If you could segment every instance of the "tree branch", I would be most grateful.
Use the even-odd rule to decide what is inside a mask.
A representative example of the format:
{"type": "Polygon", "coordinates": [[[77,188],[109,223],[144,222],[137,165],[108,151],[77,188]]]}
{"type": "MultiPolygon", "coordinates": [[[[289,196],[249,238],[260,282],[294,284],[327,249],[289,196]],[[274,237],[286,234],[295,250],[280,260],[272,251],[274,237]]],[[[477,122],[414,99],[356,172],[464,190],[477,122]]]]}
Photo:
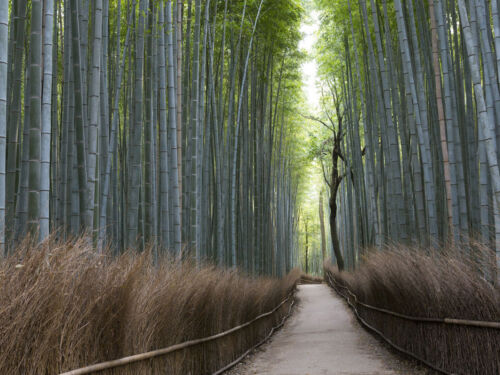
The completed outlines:
{"type": "Polygon", "coordinates": [[[317,118],[313,116],[311,116],[300,114],[301,117],[318,122],[334,133],[335,133],[335,130],[330,126],[320,119],[317,118]]]}
{"type": "Polygon", "coordinates": [[[322,159],[320,157],[320,161],[322,169],[324,179],[329,188],[331,189],[331,185],[327,178],[325,169],[324,164],[322,159]]]}

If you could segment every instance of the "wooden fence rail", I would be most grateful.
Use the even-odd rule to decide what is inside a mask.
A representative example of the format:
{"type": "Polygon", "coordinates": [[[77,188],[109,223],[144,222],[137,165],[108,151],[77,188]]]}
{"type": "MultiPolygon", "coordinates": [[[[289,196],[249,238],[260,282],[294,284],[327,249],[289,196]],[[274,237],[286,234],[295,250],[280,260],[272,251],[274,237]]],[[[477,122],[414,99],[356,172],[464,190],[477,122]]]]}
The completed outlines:
{"type": "Polygon", "coordinates": [[[269,334],[261,341],[256,345],[249,349],[244,354],[228,365],[214,373],[214,375],[222,373],[235,365],[239,362],[252,350],[266,342],[275,330],[282,326],[291,313],[291,309],[294,303],[293,296],[293,292],[291,292],[286,299],[285,299],[271,311],[262,314],[247,322],[220,333],[203,338],[191,340],[164,348],[144,353],[129,356],[114,360],[91,365],[81,368],[62,373],[59,375],[83,375],[90,374],[109,369],[119,367],[138,362],[147,360],[172,353],[207,342],[216,340],[243,329],[253,324],[262,319],[272,315],[277,311],[285,304],[292,299],[288,313],[277,326],[272,328],[269,334]]]}
{"type": "Polygon", "coordinates": [[[374,332],[395,349],[422,363],[436,371],[443,374],[450,375],[454,374],[424,359],[412,352],[395,343],[382,332],[366,321],[361,315],[357,309],[361,307],[370,310],[375,311],[401,319],[418,323],[429,324],[440,324],[456,326],[469,327],[477,329],[489,329],[496,330],[500,329],[500,322],[468,320],[449,318],[434,318],[410,316],[374,306],[361,302],[353,292],[346,286],[338,282],[332,277],[331,272],[325,270],[325,277],[329,285],[341,296],[345,299],[362,325],[374,332]]]}

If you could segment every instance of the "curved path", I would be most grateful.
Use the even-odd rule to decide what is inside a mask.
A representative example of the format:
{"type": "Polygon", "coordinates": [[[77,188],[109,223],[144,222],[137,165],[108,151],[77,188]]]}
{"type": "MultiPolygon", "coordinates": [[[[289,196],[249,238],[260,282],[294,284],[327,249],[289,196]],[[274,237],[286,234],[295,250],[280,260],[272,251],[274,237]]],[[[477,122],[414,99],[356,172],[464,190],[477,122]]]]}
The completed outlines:
{"type": "Polygon", "coordinates": [[[239,366],[233,370],[232,374],[243,375],[257,374],[262,375],[380,375],[390,375],[399,374],[412,375],[428,373],[425,371],[417,370],[405,361],[400,360],[363,329],[359,325],[346,305],[326,284],[317,285],[299,285],[298,296],[299,304],[292,316],[282,329],[262,349],[247,359],[248,363],[239,366]]]}

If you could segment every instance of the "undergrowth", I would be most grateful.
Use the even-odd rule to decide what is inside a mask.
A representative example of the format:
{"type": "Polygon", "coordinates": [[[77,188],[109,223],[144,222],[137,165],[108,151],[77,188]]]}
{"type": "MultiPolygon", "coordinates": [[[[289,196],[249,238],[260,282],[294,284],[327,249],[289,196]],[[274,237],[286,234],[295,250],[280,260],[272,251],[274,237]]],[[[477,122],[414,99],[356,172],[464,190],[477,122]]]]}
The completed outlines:
{"type": "Polygon", "coordinates": [[[303,272],[300,278],[300,283],[303,284],[320,284],[323,282],[323,278],[321,277],[316,276],[304,273],[303,272]]]}
{"type": "MultiPolygon", "coordinates": [[[[409,316],[435,318],[453,318],[458,319],[500,322],[500,288],[487,281],[484,277],[484,259],[491,259],[489,250],[475,243],[472,253],[482,255],[474,258],[465,255],[463,249],[451,248],[441,252],[430,253],[423,250],[395,247],[382,251],[370,252],[356,271],[352,273],[345,272],[339,273],[336,268],[325,263],[325,272],[340,284],[348,287],[361,302],[409,316]]],[[[421,323],[409,321],[358,306],[358,310],[362,318],[399,346],[438,367],[455,374],[467,374],[500,375],[500,330],[449,325],[438,323],[421,323]]]]}
{"type": "MultiPolygon", "coordinates": [[[[276,307],[294,288],[301,273],[294,271],[282,280],[246,277],[234,271],[206,267],[201,269],[189,264],[162,259],[154,267],[151,255],[147,252],[140,254],[128,253],[116,258],[97,254],[82,240],[64,243],[52,239],[41,245],[33,246],[27,240],[10,256],[0,263],[0,374],[55,374],[84,366],[170,346],[187,340],[205,337],[232,328],[276,307]]],[[[225,338],[152,360],[107,371],[101,374],[206,374],[221,368],[260,340],[288,309],[284,307],[276,314],[225,338]]]]}

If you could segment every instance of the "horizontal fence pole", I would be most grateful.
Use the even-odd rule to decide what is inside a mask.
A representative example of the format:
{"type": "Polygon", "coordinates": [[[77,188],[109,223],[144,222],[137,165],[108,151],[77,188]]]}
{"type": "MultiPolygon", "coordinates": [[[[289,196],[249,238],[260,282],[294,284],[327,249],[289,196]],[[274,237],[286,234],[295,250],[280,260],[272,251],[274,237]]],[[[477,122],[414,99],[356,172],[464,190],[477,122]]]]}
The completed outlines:
{"type": "Polygon", "coordinates": [[[339,283],[331,276],[329,271],[326,272],[330,281],[336,285],[346,290],[353,298],[355,303],[368,309],[384,313],[384,314],[391,315],[403,319],[417,322],[430,323],[439,323],[451,325],[467,326],[481,328],[500,329],[500,322],[488,321],[482,321],[448,318],[436,318],[418,317],[410,316],[374,306],[361,302],[354,293],[350,291],[348,287],[339,283]]]}
{"type": "Polygon", "coordinates": [[[346,289],[350,292],[348,288],[339,284],[331,277],[329,272],[327,272],[327,276],[333,289],[344,298],[345,298],[348,304],[353,310],[357,318],[361,323],[365,327],[379,335],[382,339],[395,349],[404,354],[424,364],[430,368],[442,374],[447,375],[456,375],[436,366],[424,359],[407,350],[396,344],[379,330],[371,325],[365,320],[361,317],[354,303],[351,302],[348,296],[342,294],[335,288],[334,284],[342,287],[346,289]]]}
{"type": "Polygon", "coordinates": [[[291,311],[293,306],[295,302],[293,299],[290,305],[288,313],[284,316],[282,320],[277,326],[272,328],[268,335],[261,341],[251,348],[249,349],[234,361],[224,367],[224,368],[220,369],[211,375],[218,375],[222,374],[230,369],[240,362],[252,351],[259,347],[267,341],[272,336],[275,331],[283,326],[287,318],[291,315],[291,311]]]}
{"type": "Polygon", "coordinates": [[[59,375],[84,375],[113,368],[124,366],[133,363],[143,361],[157,357],[162,356],[184,349],[207,342],[216,340],[247,327],[260,320],[275,313],[279,309],[293,296],[293,290],[281,303],[272,310],[266,313],[264,313],[245,323],[220,333],[208,337],[191,340],[164,348],[144,353],[129,356],[118,359],[100,363],[62,373],[59,375]]]}

